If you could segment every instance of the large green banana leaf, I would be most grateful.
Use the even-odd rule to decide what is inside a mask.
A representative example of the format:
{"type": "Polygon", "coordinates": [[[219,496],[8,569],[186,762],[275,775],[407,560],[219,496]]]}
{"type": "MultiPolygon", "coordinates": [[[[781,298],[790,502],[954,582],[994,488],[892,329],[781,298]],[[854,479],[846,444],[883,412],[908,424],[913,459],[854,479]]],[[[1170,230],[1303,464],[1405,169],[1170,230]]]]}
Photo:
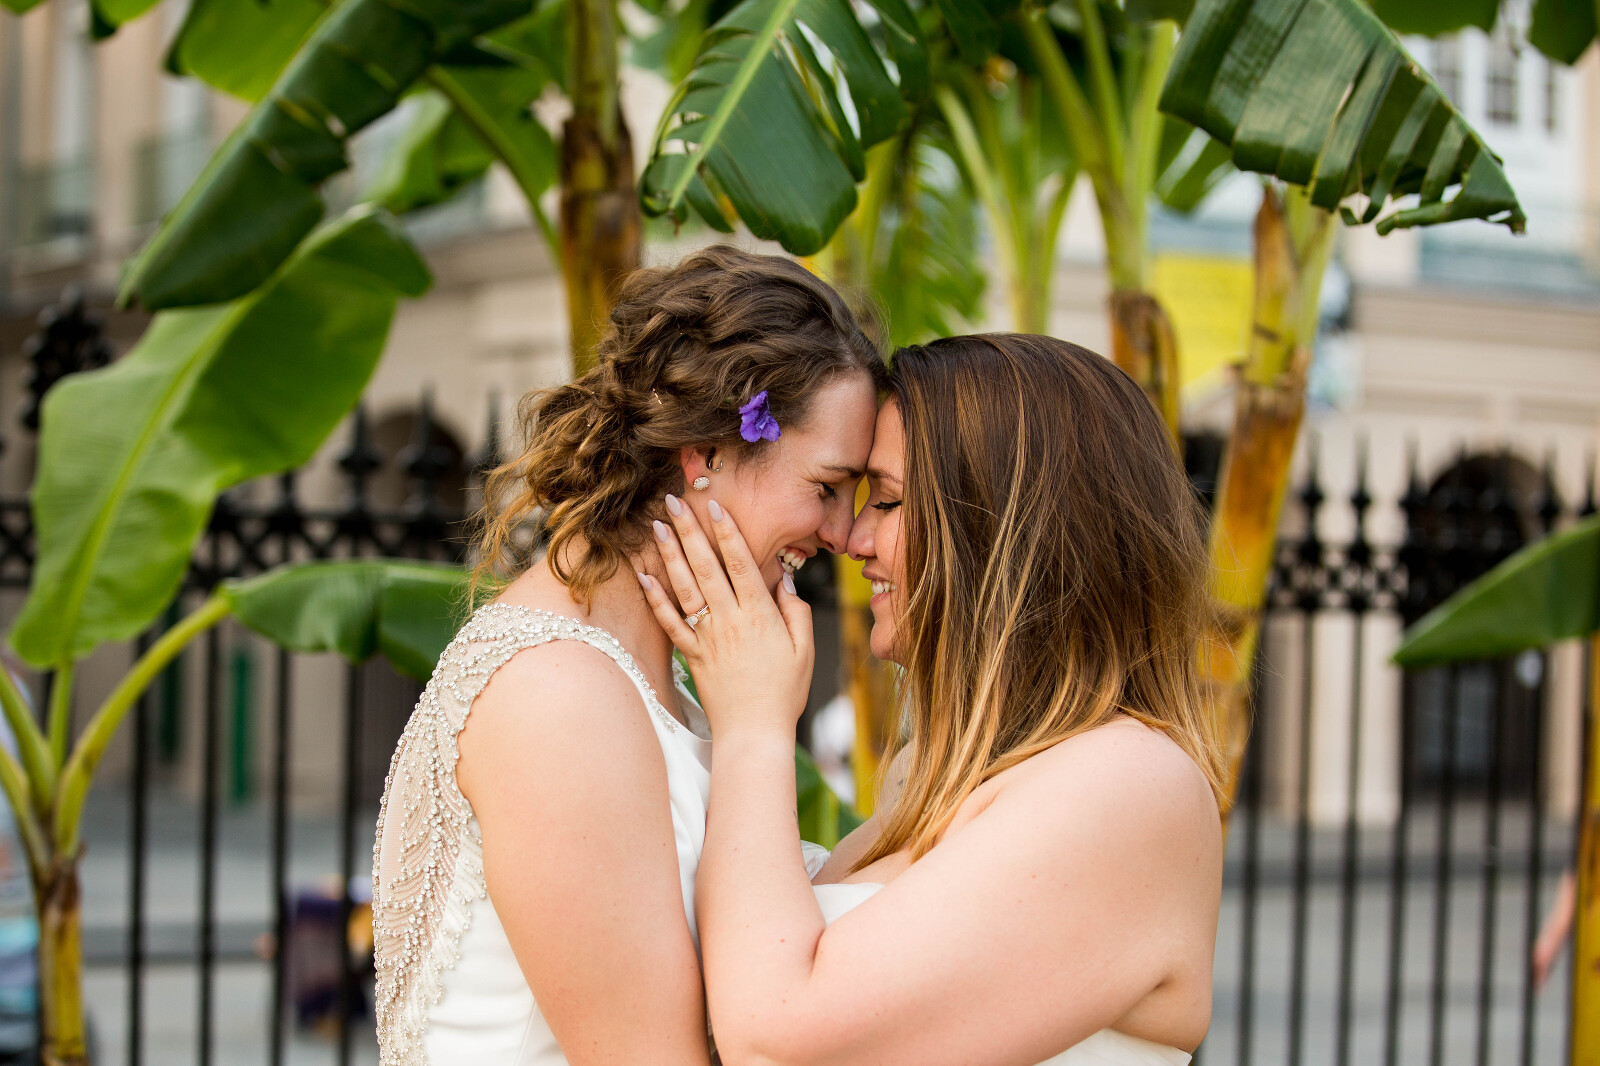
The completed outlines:
{"type": "Polygon", "coordinates": [[[1235,172],[1228,147],[1184,121],[1166,115],[1157,161],[1154,191],[1163,204],[1176,211],[1186,213],[1194,211],[1226,177],[1235,172]]]}
{"type": "Polygon", "coordinates": [[[744,0],[706,32],[696,63],[664,115],[642,183],[641,198],[646,213],[683,219],[685,201],[715,229],[730,228],[729,208],[756,236],[777,241],[796,255],[818,252],[856,204],[855,182],[865,177],[865,150],[895,135],[908,115],[902,92],[916,88],[926,64],[916,20],[903,0],[870,0],[881,21],[886,54],[881,55],[848,0],[744,0]]]}
{"type": "MultiPolygon", "coordinates": [[[[1503,0],[1372,0],[1373,11],[1396,32],[1434,36],[1450,33],[1471,26],[1490,32],[1503,12],[1503,0]]],[[[1600,4],[1593,0],[1534,0],[1527,36],[1527,41],[1547,56],[1565,64],[1573,64],[1596,38],[1600,4]]]]}
{"type": "Polygon", "coordinates": [[[192,0],[183,22],[168,51],[165,68],[174,75],[191,75],[222,91],[254,103],[267,94],[329,5],[319,0],[192,0]]]}
{"type": "Polygon", "coordinates": [[[253,578],[227,582],[218,590],[240,622],[281,646],[298,652],[333,652],[355,664],[381,653],[404,675],[426,681],[444,649],[462,623],[467,609],[467,572],[458,566],[393,559],[306,562],[280,567],[253,578]]]}
{"type": "Polygon", "coordinates": [[[980,319],[987,276],[980,256],[977,211],[963,180],[954,151],[932,123],[916,132],[905,143],[893,142],[895,168],[882,213],[881,232],[889,238],[881,265],[874,264],[872,286],[888,319],[890,340],[897,346],[960,333],[980,319]]]}
{"type": "Polygon", "coordinates": [[[132,636],[150,623],[175,593],[219,491],[252,477],[291,468],[306,461],[356,401],[377,362],[400,295],[418,296],[430,283],[426,267],[391,222],[369,208],[359,208],[313,235],[268,282],[235,303],[159,314],[134,349],[110,368],[72,377],[51,390],[44,403],[33,504],[39,549],[32,587],[10,637],[21,657],[39,666],[70,662],[101,642],[132,636]]]}
{"type": "Polygon", "coordinates": [[[1524,548],[1457,593],[1408,629],[1393,659],[1402,666],[1421,666],[1458,660],[1498,657],[1593,633],[1600,628],[1600,515],[1592,517],[1524,548]]]}
{"type": "Polygon", "coordinates": [[[1230,147],[1238,169],[1275,175],[1289,183],[1310,187],[1312,203],[1327,210],[1340,207],[1349,223],[1378,221],[1378,231],[1471,218],[1500,222],[1521,233],[1526,218],[1498,160],[1428,75],[1405,52],[1396,38],[1361,0],[1198,0],[1177,45],[1160,108],[1197,126],[1230,147]],[[1390,200],[1416,194],[1418,204],[1378,217],[1390,200]],[[1342,202],[1358,192],[1369,199],[1360,216],[1342,202]]]}
{"type": "Polygon", "coordinates": [[[474,37],[529,13],[532,0],[429,0],[398,5],[395,0],[342,0],[317,23],[273,87],[215,153],[196,182],[127,270],[119,298],[124,304],[136,299],[152,309],[216,302],[242,296],[267,278],[321,219],[324,209],[318,190],[323,181],[347,166],[345,143],[351,135],[390,110],[430,65],[469,44],[474,37]]]}

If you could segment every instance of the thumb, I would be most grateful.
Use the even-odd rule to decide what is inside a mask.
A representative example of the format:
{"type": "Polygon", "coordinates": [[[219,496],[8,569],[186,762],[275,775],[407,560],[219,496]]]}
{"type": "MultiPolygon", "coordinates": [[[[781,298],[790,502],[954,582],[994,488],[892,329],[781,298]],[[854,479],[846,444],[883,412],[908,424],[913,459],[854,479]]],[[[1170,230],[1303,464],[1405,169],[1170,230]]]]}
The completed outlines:
{"type": "Polygon", "coordinates": [[[776,592],[776,603],[796,649],[809,650],[814,640],[811,608],[796,592],[792,575],[785,573],[779,583],[776,592]]]}

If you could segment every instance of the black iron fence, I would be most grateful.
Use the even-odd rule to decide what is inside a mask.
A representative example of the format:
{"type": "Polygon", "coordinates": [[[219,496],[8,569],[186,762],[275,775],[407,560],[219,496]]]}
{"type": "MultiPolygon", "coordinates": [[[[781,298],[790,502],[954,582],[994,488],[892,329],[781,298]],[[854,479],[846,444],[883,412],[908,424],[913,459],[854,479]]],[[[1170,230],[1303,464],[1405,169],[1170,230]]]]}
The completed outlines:
{"type": "MultiPolygon", "coordinates": [[[[1593,454],[1577,499],[1557,492],[1554,454],[1530,458],[1508,447],[1461,454],[1426,477],[1413,447],[1404,492],[1385,496],[1368,483],[1366,445],[1357,442],[1356,477],[1336,493],[1326,486],[1314,437],[1286,510],[1260,655],[1257,719],[1230,833],[1213,1028],[1198,1058],[1215,1063],[1550,1063],[1563,1057],[1569,1005],[1561,968],[1541,993],[1527,963],[1537,927],[1574,852],[1571,817],[1548,783],[1574,779],[1578,747],[1551,748],[1547,727],[1580,720],[1581,707],[1561,704],[1549,655],[1405,674],[1387,707],[1373,706],[1374,678],[1388,668],[1371,632],[1411,621],[1527,541],[1595,508],[1593,454]],[[1398,511],[1397,539],[1370,536],[1375,517],[1398,511]],[[1346,533],[1325,534],[1335,510],[1346,533]]],[[[370,954],[361,933],[371,825],[388,755],[418,689],[378,664],[343,668],[331,689],[307,694],[295,674],[327,666],[265,648],[265,677],[241,677],[234,646],[253,638],[218,628],[144,698],[130,723],[126,770],[98,787],[86,831],[95,878],[86,908],[90,1000],[102,1062],[371,1061],[370,954]],[[336,759],[324,760],[323,802],[297,812],[295,729],[311,729],[336,759]],[[241,723],[238,693],[267,692],[266,722],[241,723]],[[192,905],[161,910],[176,881],[193,876],[192,905]],[[245,914],[228,903],[241,882],[267,904],[245,914]],[[333,876],[332,889],[309,890],[308,868],[333,876]],[[239,766],[265,765],[263,779],[240,781],[239,766]]],[[[222,497],[195,557],[180,603],[196,602],[217,580],[255,573],[289,559],[388,555],[457,560],[464,555],[463,516],[497,447],[492,414],[485,453],[465,457],[423,397],[411,413],[408,442],[386,455],[358,410],[334,459],[338,501],[306,505],[298,473],[222,497]]],[[[25,588],[35,554],[23,485],[0,485],[0,590],[25,588]]],[[[1214,472],[1216,440],[1191,441],[1192,472],[1202,492],[1214,472]]],[[[825,566],[802,570],[807,595],[826,608],[833,587],[825,566]]]]}

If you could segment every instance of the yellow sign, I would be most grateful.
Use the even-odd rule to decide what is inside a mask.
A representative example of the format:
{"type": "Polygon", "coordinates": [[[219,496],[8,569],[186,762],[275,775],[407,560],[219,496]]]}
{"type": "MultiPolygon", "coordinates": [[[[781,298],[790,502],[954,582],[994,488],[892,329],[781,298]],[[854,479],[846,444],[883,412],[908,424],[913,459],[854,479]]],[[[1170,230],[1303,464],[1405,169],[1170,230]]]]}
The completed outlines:
{"type": "Polygon", "coordinates": [[[1243,359],[1252,301],[1252,267],[1247,259],[1182,253],[1157,253],[1152,262],[1153,290],[1171,319],[1178,345],[1180,389],[1186,399],[1212,390],[1224,384],[1226,368],[1243,359]]]}

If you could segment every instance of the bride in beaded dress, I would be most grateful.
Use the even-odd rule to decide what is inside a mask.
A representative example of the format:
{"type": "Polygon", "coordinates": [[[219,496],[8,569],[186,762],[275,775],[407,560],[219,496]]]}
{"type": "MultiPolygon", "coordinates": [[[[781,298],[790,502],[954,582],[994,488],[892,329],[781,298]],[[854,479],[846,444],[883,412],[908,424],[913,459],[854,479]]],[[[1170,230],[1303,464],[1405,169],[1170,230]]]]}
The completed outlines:
{"type": "Polygon", "coordinates": [[[727,1066],[1185,1066],[1209,1026],[1213,950],[1221,887],[1221,752],[1200,699],[1196,655],[1208,568],[1194,502],[1165,426],[1138,386],[1107,359],[1052,338],[997,334],[943,340],[898,351],[868,464],[869,496],[848,543],[874,587],[872,653],[902,666],[900,709],[910,735],[891,765],[875,816],[827,855],[802,856],[795,825],[792,738],[812,671],[811,613],[786,581],[773,596],[744,551],[745,514],[713,508],[713,522],[683,513],[662,550],[671,587],[705,597],[710,615],[688,628],[656,576],[643,579],[658,619],[686,656],[718,741],[696,898],[710,1016],[727,1066]]]}
{"type": "MultiPolygon", "coordinates": [[[[695,254],[673,268],[637,271],[623,282],[595,368],[572,384],[530,396],[521,409],[527,449],[490,476],[481,549],[486,566],[507,554],[536,513],[548,538],[546,552],[471,616],[444,653],[394,752],[376,832],[373,905],[377,1028],[382,1066],[547,1066],[594,1063],[706,1066],[710,1060],[693,897],[711,776],[707,719],[674,672],[671,643],[652,616],[634,572],[667,576],[650,544],[674,514],[707,517],[712,495],[740,512],[761,580],[772,588],[818,550],[844,551],[854,491],[865,467],[884,364],[838,295],[796,263],[721,247],[695,254]]],[[[705,605],[686,588],[674,609],[691,617],[705,605]]]]}

